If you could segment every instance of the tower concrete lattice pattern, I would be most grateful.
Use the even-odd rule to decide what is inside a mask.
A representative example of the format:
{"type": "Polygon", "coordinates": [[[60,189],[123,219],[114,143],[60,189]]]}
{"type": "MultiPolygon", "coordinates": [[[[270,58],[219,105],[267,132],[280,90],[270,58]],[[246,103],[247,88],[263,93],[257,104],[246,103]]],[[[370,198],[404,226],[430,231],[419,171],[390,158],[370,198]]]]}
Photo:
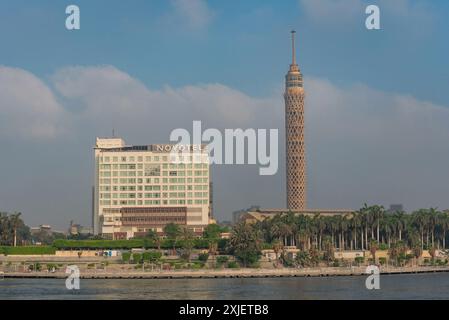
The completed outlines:
{"type": "Polygon", "coordinates": [[[302,74],[296,62],[295,51],[295,31],[292,31],[292,63],[286,76],[286,84],[284,96],[285,102],[285,119],[286,141],[286,171],[287,193],[287,208],[293,210],[301,210],[306,209],[306,186],[307,182],[304,131],[304,94],[302,74]]]}

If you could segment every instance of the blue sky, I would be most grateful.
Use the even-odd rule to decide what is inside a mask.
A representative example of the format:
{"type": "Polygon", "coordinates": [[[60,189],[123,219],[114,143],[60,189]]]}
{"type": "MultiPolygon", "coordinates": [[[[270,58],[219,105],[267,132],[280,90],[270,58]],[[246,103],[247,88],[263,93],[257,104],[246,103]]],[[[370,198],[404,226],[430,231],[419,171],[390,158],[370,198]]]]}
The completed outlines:
{"type": "MultiPolygon", "coordinates": [[[[331,15],[327,12],[314,18],[308,15],[304,4],[297,0],[275,1],[268,0],[246,1],[209,1],[207,5],[211,17],[203,24],[190,26],[188,19],[176,14],[175,1],[134,1],[130,3],[119,1],[5,1],[0,3],[0,34],[3,43],[0,58],[1,64],[22,67],[42,77],[65,65],[94,65],[109,64],[126,71],[150,86],[158,88],[166,84],[177,86],[195,83],[222,83],[257,96],[264,96],[279,84],[280,77],[284,72],[290,52],[287,44],[290,28],[298,29],[298,56],[305,74],[323,77],[342,83],[361,82],[383,90],[413,93],[418,97],[447,104],[448,62],[449,43],[447,39],[449,3],[445,1],[401,1],[409,12],[399,14],[387,6],[382,7],[382,1],[368,1],[380,5],[382,31],[368,32],[364,27],[365,12],[354,13],[344,7],[354,7],[357,1],[347,0],[339,7],[330,7],[331,15]],[[82,29],[71,33],[64,28],[66,4],[78,4],[81,10],[82,29]]],[[[312,6],[325,7],[329,1],[316,1],[312,6]]]]}
{"type": "MultiPolygon", "coordinates": [[[[186,100],[178,103],[160,97],[161,108],[210,108],[219,108],[212,99],[209,105],[203,101],[214,92],[239,108],[230,109],[229,113],[245,112],[249,120],[240,123],[232,117],[218,124],[212,116],[201,120],[218,127],[253,126],[282,128],[282,93],[283,79],[290,60],[290,29],[297,29],[298,62],[310,88],[308,108],[313,108],[309,136],[317,141],[309,147],[310,204],[316,207],[357,207],[365,202],[404,202],[410,209],[430,205],[449,207],[444,181],[449,157],[448,145],[423,150],[413,143],[417,137],[401,134],[414,129],[410,124],[417,117],[430,114],[424,141],[430,142],[445,138],[448,128],[436,118],[446,119],[446,114],[439,115],[440,109],[449,107],[449,40],[449,1],[396,0],[392,1],[335,0],[231,1],[214,0],[132,1],[0,1],[0,66],[4,67],[4,80],[11,84],[17,70],[25,80],[42,86],[28,101],[41,99],[48,109],[44,114],[31,103],[11,99],[12,85],[1,93],[0,117],[2,149],[8,151],[3,161],[11,170],[0,169],[0,177],[7,182],[0,187],[0,210],[22,210],[29,224],[50,223],[63,228],[71,218],[88,225],[90,218],[91,149],[95,136],[107,135],[114,125],[130,144],[159,142],[152,139],[165,139],[172,128],[190,123],[162,117],[167,111],[149,113],[148,128],[138,130],[132,120],[120,122],[120,106],[98,105],[92,98],[95,93],[106,95],[122,83],[109,83],[112,76],[131,77],[124,82],[131,88],[145,86],[145,93],[134,89],[120,93],[132,102],[145,104],[147,94],[169,96],[172,89],[180,98],[195,102],[195,107],[186,100]],[[369,151],[346,130],[358,120],[364,128],[392,120],[392,125],[383,129],[385,136],[375,131],[368,136],[369,151]],[[343,103],[352,103],[352,108],[330,120],[348,122],[334,125],[334,131],[318,126],[332,110],[315,111],[321,106],[338,106],[343,103]],[[76,3],[81,9],[81,31],[65,30],[65,6],[76,3]],[[369,31],[365,28],[366,4],[378,4],[381,11],[381,31],[369,31]],[[39,123],[52,123],[51,128],[28,132],[11,123],[35,118],[33,111],[41,118],[39,123]],[[116,108],[116,116],[95,122],[88,119],[97,109],[116,108]],[[394,144],[385,147],[381,158],[369,152],[388,140],[387,132],[398,137],[394,144]],[[391,111],[405,101],[417,112],[407,118],[391,111]],[[75,79],[93,84],[90,88],[80,87],[75,92],[63,86],[75,79]],[[26,159],[26,150],[36,150],[38,164],[30,167],[26,159]],[[336,181],[342,179],[328,174],[335,169],[344,171],[348,180],[342,185],[336,181]],[[403,163],[415,155],[426,153],[430,158],[420,158],[409,168],[403,163]],[[422,184],[435,185],[442,193],[431,197],[422,184]],[[351,157],[353,162],[347,162],[347,153],[358,146],[363,154],[351,157]],[[46,183],[49,177],[58,183],[70,186],[64,191],[46,183]],[[436,156],[441,160],[428,171],[422,166],[436,156]],[[371,188],[364,193],[359,191],[361,181],[370,181],[371,188]],[[396,185],[396,181],[408,181],[407,187],[396,185]],[[52,193],[62,200],[47,201],[52,193]],[[334,95],[338,101],[331,102],[324,98],[334,95]],[[385,180],[378,172],[389,172],[385,180]],[[155,125],[152,119],[158,119],[163,125],[155,125]],[[273,106],[271,115],[264,106],[273,106]],[[75,65],[86,69],[66,69],[75,65]],[[398,132],[388,132],[396,124],[398,132]],[[395,185],[390,189],[384,190],[385,185],[395,185]],[[358,167],[361,162],[371,165],[358,167]]],[[[283,188],[273,192],[272,185],[283,185],[282,171],[270,180],[258,180],[261,184],[259,191],[240,197],[239,190],[229,191],[244,171],[248,176],[247,183],[254,183],[256,170],[241,168],[233,170],[233,180],[226,169],[217,168],[217,210],[219,219],[230,219],[231,211],[257,203],[267,207],[283,206],[283,188]]],[[[27,86],[18,80],[17,87],[28,98],[27,86]]],[[[191,122],[203,114],[193,112],[191,122]]]]}

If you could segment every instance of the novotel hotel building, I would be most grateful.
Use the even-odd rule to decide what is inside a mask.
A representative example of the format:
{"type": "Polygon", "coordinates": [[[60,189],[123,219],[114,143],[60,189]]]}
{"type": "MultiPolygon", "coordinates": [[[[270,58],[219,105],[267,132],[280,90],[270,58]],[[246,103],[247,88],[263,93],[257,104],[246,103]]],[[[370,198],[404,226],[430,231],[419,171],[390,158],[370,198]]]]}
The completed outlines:
{"type": "Polygon", "coordinates": [[[187,227],[197,234],[201,234],[211,220],[211,206],[209,158],[206,146],[202,145],[181,145],[159,144],[139,146],[128,146],[121,138],[97,138],[94,150],[95,156],[95,180],[93,192],[93,227],[95,234],[101,234],[104,238],[113,239],[127,239],[145,235],[150,229],[162,234],[165,224],[172,223],[187,227]],[[173,154],[179,155],[174,162],[173,154]]]}

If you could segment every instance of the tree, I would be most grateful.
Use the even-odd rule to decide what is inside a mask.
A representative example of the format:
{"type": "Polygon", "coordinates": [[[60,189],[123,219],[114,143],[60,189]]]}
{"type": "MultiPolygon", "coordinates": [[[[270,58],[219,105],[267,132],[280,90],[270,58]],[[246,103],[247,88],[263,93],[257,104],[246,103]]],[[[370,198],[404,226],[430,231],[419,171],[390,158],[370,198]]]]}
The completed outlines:
{"type": "Polygon", "coordinates": [[[375,239],[371,240],[370,245],[370,252],[373,258],[373,262],[376,263],[376,252],[378,248],[378,243],[375,239]]]}
{"type": "Polygon", "coordinates": [[[236,225],[232,231],[231,236],[229,242],[229,249],[236,257],[239,260],[243,263],[244,267],[246,267],[255,263],[258,261],[261,255],[260,246],[260,241],[259,236],[256,230],[250,225],[243,222],[241,222],[236,225]]]}
{"type": "Polygon", "coordinates": [[[206,226],[203,233],[203,237],[207,239],[217,239],[219,238],[222,231],[220,226],[216,224],[210,224],[206,226]]]}
{"type": "Polygon", "coordinates": [[[194,241],[194,235],[191,229],[190,229],[186,226],[184,226],[181,230],[181,234],[183,253],[183,258],[190,262],[190,258],[191,254],[194,244],[193,239],[194,241]]]}
{"type": "Polygon", "coordinates": [[[168,239],[172,240],[173,249],[173,253],[175,253],[176,249],[176,243],[181,232],[180,226],[179,225],[172,223],[170,223],[166,225],[163,230],[166,235],[168,239]]]}
{"type": "Polygon", "coordinates": [[[161,239],[156,231],[152,230],[149,230],[146,235],[146,238],[153,242],[157,247],[159,251],[161,248],[161,239]]]}

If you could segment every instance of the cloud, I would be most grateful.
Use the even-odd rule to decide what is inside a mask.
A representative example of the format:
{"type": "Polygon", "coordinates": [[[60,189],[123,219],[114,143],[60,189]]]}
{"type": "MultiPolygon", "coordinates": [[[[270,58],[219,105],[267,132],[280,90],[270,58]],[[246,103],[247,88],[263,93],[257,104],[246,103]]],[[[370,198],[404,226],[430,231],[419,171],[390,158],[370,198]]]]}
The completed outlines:
{"type": "Polygon", "coordinates": [[[369,5],[373,4],[379,6],[381,14],[381,23],[382,29],[386,28],[391,31],[395,28],[399,28],[401,32],[408,32],[412,29],[414,33],[424,30],[430,30],[433,24],[433,14],[428,4],[424,1],[396,0],[395,1],[385,0],[370,1],[364,0],[299,0],[300,7],[302,8],[305,15],[310,21],[318,25],[335,27],[340,28],[350,26],[356,27],[357,30],[364,26],[364,22],[366,17],[365,8],[369,5]]]}
{"type": "Polygon", "coordinates": [[[94,119],[101,119],[101,123],[97,123],[97,127],[104,123],[125,128],[136,128],[140,130],[156,119],[157,123],[151,127],[160,129],[183,125],[191,125],[191,120],[202,120],[219,127],[234,125],[246,125],[257,112],[269,111],[271,105],[264,99],[256,99],[236,90],[220,84],[191,85],[178,88],[166,87],[160,90],[151,90],[139,81],[131,77],[127,74],[111,66],[101,66],[99,67],[67,67],[56,72],[51,78],[56,92],[66,101],[78,108],[75,112],[79,121],[90,122],[94,119]]]}
{"type": "Polygon", "coordinates": [[[172,0],[171,3],[174,9],[174,15],[178,18],[182,20],[185,24],[194,29],[204,28],[210,23],[213,18],[214,14],[210,8],[205,0],[172,0]]]}
{"type": "Polygon", "coordinates": [[[360,0],[323,0],[319,1],[313,0],[300,0],[299,2],[305,13],[307,17],[316,22],[319,22],[325,24],[331,22],[336,22],[340,23],[346,20],[351,19],[357,16],[357,14],[364,14],[363,2],[360,0]]]}
{"type": "MultiPolygon", "coordinates": [[[[25,159],[29,154],[10,153],[2,159],[4,166],[13,169],[3,173],[7,182],[0,187],[0,201],[13,209],[17,205],[26,214],[33,214],[33,222],[40,223],[39,214],[58,217],[58,221],[78,219],[88,224],[89,194],[92,178],[90,149],[96,136],[110,135],[112,128],[130,144],[168,143],[169,133],[176,128],[191,129],[192,120],[202,120],[204,128],[279,128],[280,146],[279,172],[274,176],[259,176],[256,166],[213,166],[215,212],[218,219],[229,219],[232,211],[255,203],[265,207],[285,207],[284,146],[284,109],[282,95],[256,98],[222,84],[199,84],[176,88],[168,86],[158,90],[152,89],[123,71],[111,66],[64,67],[50,76],[48,85],[27,71],[3,67],[0,70],[0,131],[10,141],[22,145],[17,136],[40,140],[51,139],[51,145],[22,177],[17,175],[17,159],[25,159]],[[25,185],[30,184],[29,177],[34,181],[59,180],[65,187],[63,191],[58,183],[46,185],[47,190],[30,188],[34,200],[28,203],[25,185]],[[47,194],[51,194],[54,200],[49,203],[47,194]],[[63,123],[65,130],[60,130],[63,123]]],[[[306,132],[310,207],[327,208],[357,208],[365,202],[382,204],[403,203],[407,209],[435,206],[449,208],[449,171],[447,165],[449,158],[449,108],[405,94],[385,92],[360,84],[339,86],[325,79],[306,77],[306,132]]],[[[35,148],[41,146],[33,142],[35,148]]]]}
{"type": "Polygon", "coordinates": [[[25,139],[42,139],[53,138],[57,135],[63,132],[64,111],[57,101],[54,95],[44,82],[29,72],[22,69],[0,66],[0,136],[5,137],[25,139]]]}
{"type": "Polygon", "coordinates": [[[410,208],[433,206],[448,207],[447,195],[449,191],[449,187],[446,182],[449,178],[447,163],[449,159],[449,148],[446,143],[449,139],[449,108],[420,100],[408,95],[382,92],[363,85],[355,85],[343,88],[338,87],[323,79],[306,79],[307,101],[308,149],[310,158],[309,175],[312,184],[311,189],[312,202],[320,206],[349,206],[356,207],[365,201],[375,202],[385,204],[402,202],[410,208]]]}

